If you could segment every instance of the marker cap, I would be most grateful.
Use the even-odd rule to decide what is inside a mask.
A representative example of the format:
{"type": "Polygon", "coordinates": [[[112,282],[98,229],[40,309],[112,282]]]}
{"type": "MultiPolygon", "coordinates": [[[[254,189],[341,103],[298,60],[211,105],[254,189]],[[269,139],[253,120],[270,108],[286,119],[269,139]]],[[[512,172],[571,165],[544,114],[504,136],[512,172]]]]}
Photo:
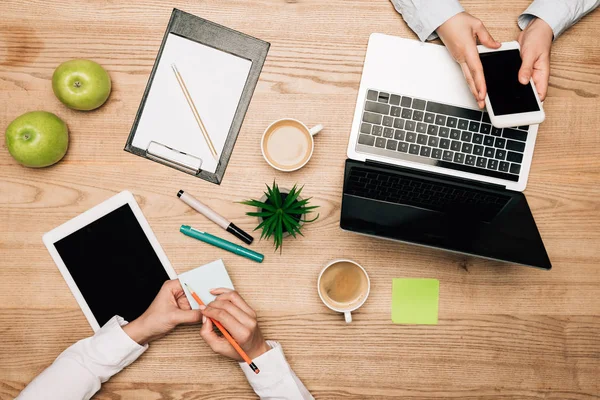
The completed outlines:
{"type": "Polygon", "coordinates": [[[251,244],[253,242],[254,238],[244,231],[236,226],[235,224],[231,223],[230,223],[226,230],[247,244],[251,244]]]}

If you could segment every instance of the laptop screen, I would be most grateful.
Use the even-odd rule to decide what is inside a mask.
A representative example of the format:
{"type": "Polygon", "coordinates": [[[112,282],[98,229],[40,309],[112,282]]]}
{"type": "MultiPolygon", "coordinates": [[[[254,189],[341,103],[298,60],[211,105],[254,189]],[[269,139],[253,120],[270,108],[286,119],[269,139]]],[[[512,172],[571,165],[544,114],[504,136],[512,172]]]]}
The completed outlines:
{"type": "Polygon", "coordinates": [[[525,197],[522,193],[504,190],[490,189],[483,186],[454,181],[450,178],[433,176],[407,169],[370,166],[347,159],[341,217],[340,228],[360,233],[503,261],[548,269],[552,267],[525,197]]]}

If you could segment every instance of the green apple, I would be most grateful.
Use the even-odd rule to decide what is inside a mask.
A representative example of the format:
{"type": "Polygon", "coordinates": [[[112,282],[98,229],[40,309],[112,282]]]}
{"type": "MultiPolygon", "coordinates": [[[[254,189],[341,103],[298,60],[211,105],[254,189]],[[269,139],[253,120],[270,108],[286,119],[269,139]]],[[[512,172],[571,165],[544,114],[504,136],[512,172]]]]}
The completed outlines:
{"type": "Polygon", "coordinates": [[[111,80],[109,75],[105,69],[94,61],[82,59],[74,59],[60,64],[53,73],[52,82],[52,86],[54,93],[59,100],[68,107],[77,110],[92,110],[97,108],[104,104],[108,98],[111,91],[111,80]]]}
{"type": "Polygon", "coordinates": [[[34,111],[23,114],[10,123],[6,131],[6,143],[8,150],[15,160],[27,167],[45,167],[54,164],[63,158],[67,150],[69,138],[67,125],[59,117],[52,113],[44,111],[34,111]]]}

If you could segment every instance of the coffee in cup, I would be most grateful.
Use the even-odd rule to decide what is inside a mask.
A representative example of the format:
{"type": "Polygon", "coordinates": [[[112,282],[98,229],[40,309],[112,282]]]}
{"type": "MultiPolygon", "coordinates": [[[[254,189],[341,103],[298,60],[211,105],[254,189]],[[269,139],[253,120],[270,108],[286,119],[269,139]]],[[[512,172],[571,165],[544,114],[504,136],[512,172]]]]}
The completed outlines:
{"type": "Polygon", "coordinates": [[[346,322],[352,322],[351,312],[359,308],[366,300],[370,291],[370,280],[365,270],[358,264],[349,260],[335,260],[327,265],[322,271],[318,280],[318,291],[322,301],[331,309],[345,314],[346,322]]]}
{"type": "Polygon", "coordinates": [[[317,134],[323,127],[319,124],[311,129],[299,121],[294,119],[282,119],[272,123],[265,131],[262,138],[261,145],[262,154],[267,162],[273,167],[281,171],[290,172],[301,168],[308,162],[312,155],[314,147],[313,135],[317,134]]]}

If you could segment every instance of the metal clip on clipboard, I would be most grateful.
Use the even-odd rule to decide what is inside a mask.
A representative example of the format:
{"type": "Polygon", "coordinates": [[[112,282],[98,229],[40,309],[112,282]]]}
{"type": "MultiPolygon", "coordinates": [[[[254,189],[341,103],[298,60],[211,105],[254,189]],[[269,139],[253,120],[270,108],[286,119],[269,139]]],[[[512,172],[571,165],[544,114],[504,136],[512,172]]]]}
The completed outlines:
{"type": "Polygon", "coordinates": [[[202,159],[169,147],[154,141],[151,141],[146,150],[146,156],[150,159],[167,165],[179,170],[193,175],[197,175],[201,171],[202,159]]]}

